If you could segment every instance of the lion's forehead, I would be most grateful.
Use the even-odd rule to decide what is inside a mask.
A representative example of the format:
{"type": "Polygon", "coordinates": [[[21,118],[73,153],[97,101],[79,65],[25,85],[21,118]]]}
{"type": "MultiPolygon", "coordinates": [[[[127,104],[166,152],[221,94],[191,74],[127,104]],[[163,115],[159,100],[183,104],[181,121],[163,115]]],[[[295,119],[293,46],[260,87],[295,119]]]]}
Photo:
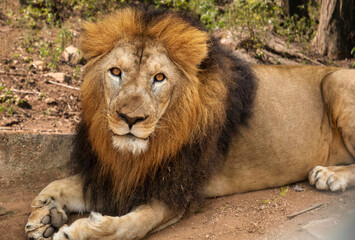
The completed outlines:
{"type": "Polygon", "coordinates": [[[166,50],[163,46],[156,43],[147,42],[144,44],[137,40],[138,41],[130,41],[119,44],[111,51],[107,58],[107,62],[103,65],[108,69],[115,67],[119,67],[122,71],[131,74],[140,75],[141,77],[145,77],[154,75],[160,72],[169,73],[175,66],[167,55],[166,50]]]}
{"type": "Polygon", "coordinates": [[[124,45],[119,45],[110,52],[107,59],[108,60],[106,64],[109,68],[114,67],[120,67],[122,70],[127,69],[131,69],[135,67],[135,66],[139,66],[139,64],[141,56],[141,48],[138,46],[134,44],[122,44],[124,45]]]}

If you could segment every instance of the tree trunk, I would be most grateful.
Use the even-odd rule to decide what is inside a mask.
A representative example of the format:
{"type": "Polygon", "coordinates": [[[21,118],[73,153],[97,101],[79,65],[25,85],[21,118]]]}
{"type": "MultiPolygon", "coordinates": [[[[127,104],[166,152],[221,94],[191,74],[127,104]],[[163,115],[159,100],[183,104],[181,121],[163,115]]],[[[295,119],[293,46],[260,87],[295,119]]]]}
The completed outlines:
{"type": "Polygon", "coordinates": [[[292,16],[297,15],[298,17],[298,19],[300,19],[304,17],[308,19],[309,17],[308,9],[307,6],[308,0],[282,0],[282,5],[286,14],[289,16],[292,16]]]}
{"type": "Polygon", "coordinates": [[[313,40],[312,44],[315,50],[322,55],[327,56],[332,59],[343,59],[351,56],[350,52],[355,45],[355,0],[322,0],[320,22],[314,39],[313,40]]]}

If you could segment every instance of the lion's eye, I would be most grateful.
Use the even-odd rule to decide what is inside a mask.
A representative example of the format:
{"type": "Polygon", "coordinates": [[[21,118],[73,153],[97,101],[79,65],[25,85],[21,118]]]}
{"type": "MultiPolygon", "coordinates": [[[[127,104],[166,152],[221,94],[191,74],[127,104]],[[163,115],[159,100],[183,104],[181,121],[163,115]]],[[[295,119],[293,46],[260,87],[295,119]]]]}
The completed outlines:
{"type": "Polygon", "coordinates": [[[115,67],[111,69],[110,68],[110,72],[113,76],[120,77],[121,73],[122,73],[121,70],[121,69],[115,67]]]}
{"type": "Polygon", "coordinates": [[[154,76],[154,81],[157,82],[161,82],[165,80],[166,78],[164,74],[163,73],[159,73],[154,76]]]}

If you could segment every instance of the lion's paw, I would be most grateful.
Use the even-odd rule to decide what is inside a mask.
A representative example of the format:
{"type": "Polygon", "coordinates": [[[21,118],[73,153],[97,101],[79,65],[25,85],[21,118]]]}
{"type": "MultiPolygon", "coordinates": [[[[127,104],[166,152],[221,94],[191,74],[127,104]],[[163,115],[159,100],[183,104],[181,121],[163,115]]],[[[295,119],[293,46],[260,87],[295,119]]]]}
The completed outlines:
{"type": "MultiPolygon", "coordinates": [[[[82,218],[75,221],[69,226],[65,225],[59,229],[60,230],[53,235],[53,240],[74,240],[87,239],[87,235],[91,237],[90,239],[101,239],[105,235],[109,235],[109,233],[107,232],[97,238],[97,234],[100,234],[107,218],[107,217],[102,216],[100,213],[92,212],[88,218],[82,218]]],[[[119,238],[114,238],[117,239],[119,238]]]]}
{"type": "Polygon", "coordinates": [[[28,239],[38,240],[51,239],[54,233],[66,222],[67,218],[65,211],[53,198],[44,196],[38,196],[32,203],[31,208],[32,206],[32,211],[27,223],[25,227],[25,231],[28,235],[28,239]]]}
{"type": "Polygon", "coordinates": [[[317,167],[313,168],[309,174],[309,181],[311,185],[315,185],[317,189],[323,190],[327,190],[329,189],[332,191],[345,190],[348,184],[347,185],[347,180],[343,177],[342,177],[340,173],[336,171],[335,167],[329,167],[315,166],[317,167]]]}

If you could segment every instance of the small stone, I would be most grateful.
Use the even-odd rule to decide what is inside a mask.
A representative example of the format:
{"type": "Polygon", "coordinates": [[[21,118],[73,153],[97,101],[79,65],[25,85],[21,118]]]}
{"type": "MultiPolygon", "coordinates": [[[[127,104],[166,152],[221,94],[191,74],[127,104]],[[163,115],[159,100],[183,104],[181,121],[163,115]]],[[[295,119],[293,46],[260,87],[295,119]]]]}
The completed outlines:
{"type": "Polygon", "coordinates": [[[61,61],[74,65],[78,64],[80,60],[82,57],[80,53],[79,49],[71,45],[67,47],[61,55],[60,57],[61,61]]]}
{"type": "Polygon", "coordinates": [[[44,75],[46,77],[51,77],[57,81],[62,83],[64,82],[68,82],[70,81],[70,77],[66,76],[65,73],[61,72],[57,72],[53,73],[49,73],[44,75]]]}
{"type": "Polygon", "coordinates": [[[298,185],[295,185],[293,189],[297,192],[301,192],[304,191],[304,188],[298,185]]]}
{"type": "Polygon", "coordinates": [[[32,61],[32,66],[37,69],[41,71],[45,70],[46,69],[46,65],[43,61],[37,60],[33,62],[32,61]]]}

